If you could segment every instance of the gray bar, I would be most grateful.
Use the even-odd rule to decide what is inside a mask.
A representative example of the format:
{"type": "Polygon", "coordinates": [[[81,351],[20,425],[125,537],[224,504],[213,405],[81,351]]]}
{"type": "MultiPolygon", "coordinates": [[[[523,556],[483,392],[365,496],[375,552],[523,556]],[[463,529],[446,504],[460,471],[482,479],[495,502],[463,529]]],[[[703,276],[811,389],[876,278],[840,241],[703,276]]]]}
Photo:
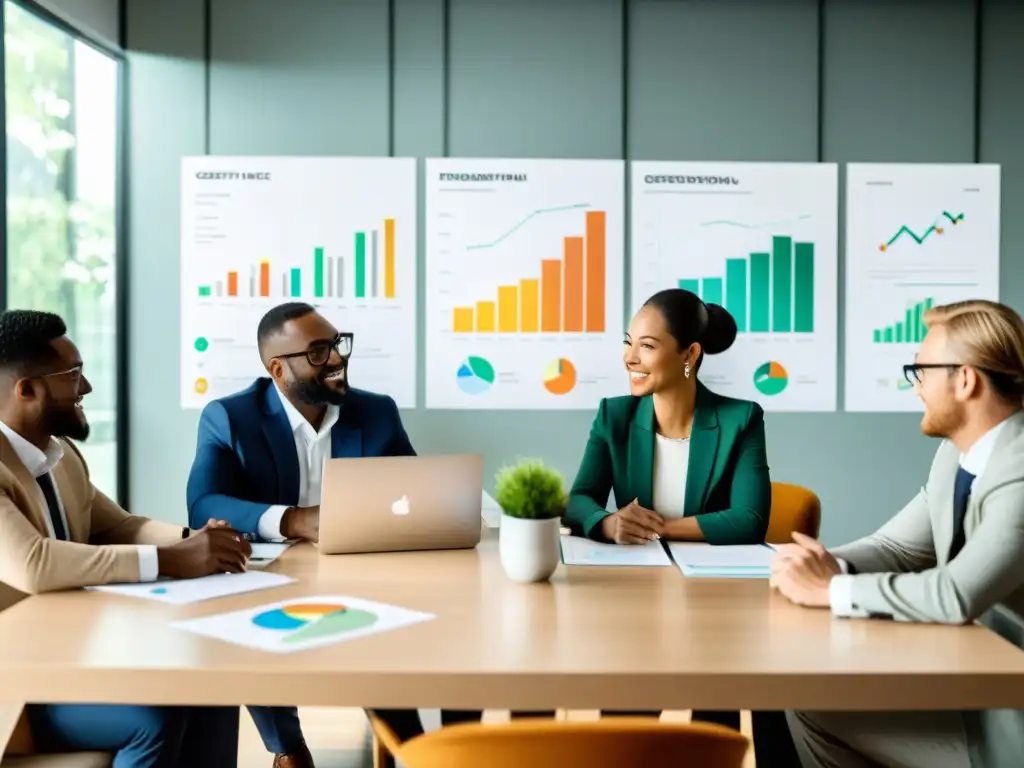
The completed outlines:
{"type": "Polygon", "coordinates": [[[286,273],[282,275],[282,297],[289,297],[289,291],[288,274],[286,273]]]}
{"type": "Polygon", "coordinates": [[[256,290],[256,268],[253,264],[250,269],[250,279],[249,283],[250,297],[254,297],[257,295],[256,290]]]}
{"type": "Polygon", "coordinates": [[[338,298],[344,298],[344,271],[343,267],[344,263],[343,257],[337,257],[337,294],[338,298]]]}
{"type": "Polygon", "coordinates": [[[220,298],[223,294],[223,282],[219,280],[215,282],[215,295],[220,298]]]}
{"type": "Polygon", "coordinates": [[[371,296],[377,297],[378,293],[378,231],[372,229],[371,236],[371,251],[372,255],[371,268],[371,296]]]}
{"type": "Polygon", "coordinates": [[[333,267],[334,259],[330,257],[325,258],[326,264],[326,294],[328,298],[333,296],[334,283],[333,276],[333,267]]]}

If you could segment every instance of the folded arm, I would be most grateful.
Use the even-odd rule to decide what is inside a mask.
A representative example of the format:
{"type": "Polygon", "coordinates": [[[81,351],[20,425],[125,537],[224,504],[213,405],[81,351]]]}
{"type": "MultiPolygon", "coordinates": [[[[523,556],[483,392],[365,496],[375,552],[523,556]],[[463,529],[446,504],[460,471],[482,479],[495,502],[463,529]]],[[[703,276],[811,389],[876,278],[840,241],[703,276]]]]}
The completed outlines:
{"type": "Polygon", "coordinates": [[[1016,481],[989,492],[984,501],[984,518],[956,557],[944,566],[932,567],[921,572],[885,573],[866,573],[834,578],[849,579],[852,606],[857,615],[881,616],[907,621],[959,624],[971,622],[1024,584],[1024,497],[1024,482],[1016,481]]]}
{"type": "Polygon", "coordinates": [[[245,472],[231,443],[231,431],[227,413],[221,404],[213,402],[203,410],[199,423],[196,453],[187,483],[187,502],[190,526],[200,528],[211,519],[224,520],[236,530],[255,535],[259,534],[260,517],[269,510],[269,504],[241,499],[231,495],[232,490],[245,486],[245,472]]]}
{"type": "Polygon", "coordinates": [[[727,509],[697,515],[693,518],[696,522],[704,539],[710,544],[721,545],[749,544],[763,542],[768,528],[770,514],[772,490],[766,451],[766,443],[763,411],[760,406],[753,404],[750,419],[739,438],[730,491],[730,505],[727,509]]]}
{"type": "Polygon", "coordinates": [[[65,589],[106,584],[140,581],[140,547],[129,544],[87,544],[58,540],[44,536],[35,528],[7,495],[0,495],[0,581],[24,593],[33,594],[65,589]]]}

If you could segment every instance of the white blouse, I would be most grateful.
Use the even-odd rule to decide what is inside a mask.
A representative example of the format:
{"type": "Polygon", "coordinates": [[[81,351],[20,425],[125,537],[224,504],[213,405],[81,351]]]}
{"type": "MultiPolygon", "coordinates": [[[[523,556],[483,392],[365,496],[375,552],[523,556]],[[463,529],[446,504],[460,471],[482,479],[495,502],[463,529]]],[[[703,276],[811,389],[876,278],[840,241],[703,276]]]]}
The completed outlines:
{"type": "Polygon", "coordinates": [[[690,449],[690,438],[668,438],[656,433],[654,457],[653,492],[653,509],[664,518],[680,518],[684,516],[685,493],[690,449]]]}

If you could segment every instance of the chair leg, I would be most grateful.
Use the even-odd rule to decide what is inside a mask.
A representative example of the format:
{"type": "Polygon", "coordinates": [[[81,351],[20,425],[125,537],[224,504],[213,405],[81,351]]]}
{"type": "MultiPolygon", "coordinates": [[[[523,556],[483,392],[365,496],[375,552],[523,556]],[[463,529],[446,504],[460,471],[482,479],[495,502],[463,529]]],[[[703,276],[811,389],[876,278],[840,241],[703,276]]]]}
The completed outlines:
{"type": "Polygon", "coordinates": [[[394,758],[376,735],[372,736],[372,744],[373,768],[396,768],[394,758]]]}

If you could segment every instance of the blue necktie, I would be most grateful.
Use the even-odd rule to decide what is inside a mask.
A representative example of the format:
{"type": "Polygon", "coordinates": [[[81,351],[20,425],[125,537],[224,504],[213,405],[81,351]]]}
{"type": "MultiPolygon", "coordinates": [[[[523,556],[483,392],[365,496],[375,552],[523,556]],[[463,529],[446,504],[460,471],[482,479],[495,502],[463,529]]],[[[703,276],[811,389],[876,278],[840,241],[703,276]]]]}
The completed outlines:
{"type": "Polygon", "coordinates": [[[69,540],[61,514],[60,507],[51,475],[47,473],[38,477],[37,481],[44,495],[52,522],[55,538],[61,540],[69,540]]]}
{"type": "Polygon", "coordinates": [[[952,560],[960,551],[965,544],[964,521],[972,483],[976,476],[961,467],[957,471],[954,489],[954,500],[953,509],[954,513],[953,526],[953,536],[950,548],[948,560],[952,560]]]}

